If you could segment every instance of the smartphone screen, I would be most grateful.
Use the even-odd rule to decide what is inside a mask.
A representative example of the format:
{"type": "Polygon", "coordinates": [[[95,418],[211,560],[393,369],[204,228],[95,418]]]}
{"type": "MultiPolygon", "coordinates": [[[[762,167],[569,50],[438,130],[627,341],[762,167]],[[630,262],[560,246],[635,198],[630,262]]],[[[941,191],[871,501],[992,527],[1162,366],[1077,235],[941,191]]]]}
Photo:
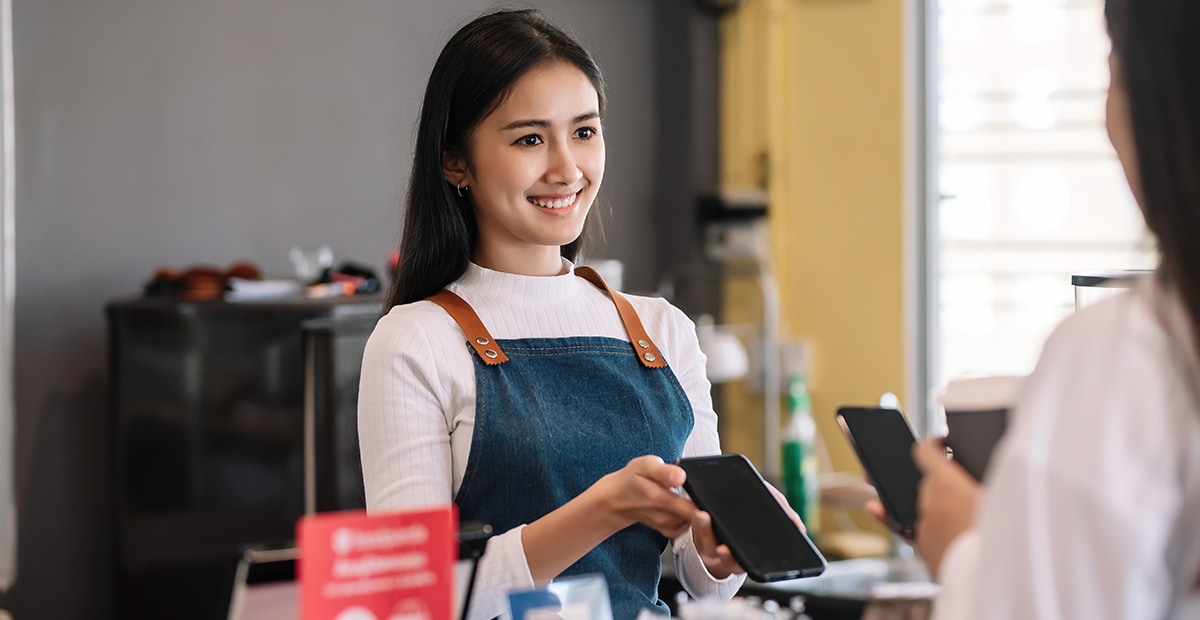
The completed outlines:
{"type": "Polygon", "coordinates": [[[740,453],[716,456],[681,459],[677,461],[687,474],[684,488],[697,506],[711,515],[717,539],[730,547],[734,557],[753,579],[764,582],[818,575],[825,569],[824,559],[773,496],[752,464],[740,453]]]}
{"type": "Polygon", "coordinates": [[[917,496],[921,475],[912,457],[911,451],[916,439],[914,432],[900,411],[893,409],[844,407],[836,412],[839,425],[850,441],[898,533],[912,540],[915,534],[914,528],[917,517],[917,496]]]}

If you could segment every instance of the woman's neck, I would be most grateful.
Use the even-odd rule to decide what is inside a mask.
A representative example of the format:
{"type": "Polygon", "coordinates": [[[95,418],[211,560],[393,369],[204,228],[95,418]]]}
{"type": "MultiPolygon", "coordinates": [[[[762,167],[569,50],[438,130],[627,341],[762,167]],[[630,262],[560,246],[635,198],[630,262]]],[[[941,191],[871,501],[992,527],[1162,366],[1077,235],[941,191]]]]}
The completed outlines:
{"type": "Polygon", "coordinates": [[[476,251],[472,259],[475,264],[490,270],[520,275],[544,277],[562,275],[564,271],[560,248],[551,246],[548,246],[534,250],[519,252],[490,252],[481,247],[476,251]]]}

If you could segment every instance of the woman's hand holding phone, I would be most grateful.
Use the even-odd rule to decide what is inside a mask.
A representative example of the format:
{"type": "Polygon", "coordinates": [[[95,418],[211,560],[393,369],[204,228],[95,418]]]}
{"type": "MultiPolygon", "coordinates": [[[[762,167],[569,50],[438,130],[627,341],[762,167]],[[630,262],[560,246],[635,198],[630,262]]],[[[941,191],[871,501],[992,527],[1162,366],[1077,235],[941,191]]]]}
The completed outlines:
{"type": "MultiPolygon", "coordinates": [[[[711,516],[706,511],[698,510],[692,521],[693,540],[701,558],[710,574],[717,579],[723,579],[732,574],[741,574],[746,572],[737,562],[728,546],[720,543],[713,532],[711,516]]],[[[799,531],[806,532],[806,528],[800,517],[789,505],[784,495],[772,485],[764,482],[765,486],[788,515],[799,531]]]]}
{"type": "Polygon", "coordinates": [[[694,543],[705,567],[714,578],[721,579],[735,573],[745,572],[733,558],[730,549],[717,541],[709,514],[698,510],[694,503],[675,491],[684,484],[686,473],[677,465],[664,463],[660,457],[649,455],[633,459],[624,467],[603,477],[577,498],[561,508],[527,526],[523,535],[527,557],[535,581],[551,579],[601,541],[615,532],[635,523],[645,524],[669,538],[676,538],[692,527],[694,543]]]}
{"type": "MultiPolygon", "coordinates": [[[[973,526],[981,487],[960,465],[946,458],[943,438],[927,440],[914,444],[912,452],[915,463],[923,475],[918,488],[917,506],[918,516],[915,531],[915,540],[909,540],[917,549],[932,576],[936,576],[946,551],[955,539],[973,526]]],[[[880,522],[891,529],[893,525],[881,501],[871,500],[864,504],[864,509],[880,522]]]]}
{"type": "Polygon", "coordinates": [[[937,576],[940,565],[946,551],[955,539],[973,526],[981,487],[960,465],[947,459],[942,438],[918,442],[913,448],[913,458],[923,475],[918,494],[918,520],[916,524],[916,543],[918,551],[924,560],[931,575],[937,576]]]}
{"type": "Polygon", "coordinates": [[[733,556],[729,546],[719,543],[712,528],[712,520],[710,514],[701,510],[696,510],[691,523],[693,541],[700,557],[710,575],[716,579],[724,579],[733,574],[740,574],[745,572],[733,556]]]}
{"type": "Polygon", "coordinates": [[[711,516],[706,512],[697,509],[692,501],[681,496],[673,490],[683,485],[686,475],[680,466],[665,463],[657,456],[644,456],[633,459],[625,467],[602,479],[597,485],[611,493],[609,504],[620,519],[621,528],[639,521],[670,538],[676,538],[692,528],[693,541],[706,568],[715,579],[723,579],[732,574],[745,572],[733,557],[729,547],[719,543],[713,530],[711,516]]]}
{"type": "Polygon", "coordinates": [[[602,479],[596,484],[612,493],[609,505],[619,517],[623,527],[639,522],[651,527],[669,538],[676,538],[692,528],[693,541],[706,568],[714,578],[723,579],[731,574],[745,572],[734,559],[728,547],[718,543],[712,529],[711,517],[706,512],[698,510],[691,501],[677,494],[674,490],[683,485],[686,475],[680,466],[665,463],[657,456],[644,456],[633,459],[625,467],[602,479]]]}
{"type": "Polygon", "coordinates": [[[787,507],[780,494],[762,479],[748,459],[738,453],[703,457],[681,458],[676,462],[688,473],[684,488],[703,514],[693,524],[693,538],[703,561],[714,577],[723,578],[734,572],[744,572],[759,581],[765,582],[817,575],[825,569],[824,559],[807,538],[797,515],[787,507]]]}
{"type": "Polygon", "coordinates": [[[687,476],[681,467],[666,464],[657,456],[642,456],[632,460],[620,469],[603,477],[569,502],[527,525],[522,532],[522,541],[531,575],[536,583],[550,581],[614,533],[639,521],[670,538],[682,535],[690,525],[696,509],[693,503],[674,492],[687,476]]]}
{"type": "Polygon", "coordinates": [[[683,485],[686,475],[681,467],[663,462],[658,456],[648,455],[633,459],[623,468],[603,477],[590,489],[604,493],[605,501],[601,504],[608,507],[615,519],[615,531],[639,522],[649,526],[668,538],[674,538],[683,534],[692,523],[696,508],[692,502],[675,493],[673,489],[683,485]]]}

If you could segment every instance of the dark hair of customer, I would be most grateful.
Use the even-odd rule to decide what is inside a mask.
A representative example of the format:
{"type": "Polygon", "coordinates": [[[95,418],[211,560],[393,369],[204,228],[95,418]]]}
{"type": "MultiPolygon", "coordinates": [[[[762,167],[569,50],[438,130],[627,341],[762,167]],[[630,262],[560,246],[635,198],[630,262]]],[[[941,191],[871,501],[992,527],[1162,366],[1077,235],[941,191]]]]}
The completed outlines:
{"type": "Polygon", "coordinates": [[[1105,16],[1128,99],[1140,182],[1135,189],[1148,226],[1157,238],[1162,258],[1157,272],[1166,284],[1178,292],[1185,305],[1194,336],[1193,346],[1200,352],[1200,230],[1200,71],[1200,3],[1196,0],[1106,0],[1105,16]]]}
{"type": "MultiPolygon", "coordinates": [[[[547,21],[535,10],[498,11],[479,17],[455,33],[440,54],[430,75],[420,115],[400,248],[400,254],[387,308],[424,299],[457,279],[465,271],[475,248],[478,234],[469,189],[461,197],[457,188],[444,179],[443,153],[463,156],[470,167],[470,138],[476,126],[502,103],[518,79],[535,67],[551,60],[564,60],[578,67],[594,85],[599,99],[599,114],[604,116],[605,92],[603,77],[592,57],[574,39],[547,21]]],[[[580,238],[562,247],[562,256],[574,260],[589,227],[586,222],[580,238]]]]}

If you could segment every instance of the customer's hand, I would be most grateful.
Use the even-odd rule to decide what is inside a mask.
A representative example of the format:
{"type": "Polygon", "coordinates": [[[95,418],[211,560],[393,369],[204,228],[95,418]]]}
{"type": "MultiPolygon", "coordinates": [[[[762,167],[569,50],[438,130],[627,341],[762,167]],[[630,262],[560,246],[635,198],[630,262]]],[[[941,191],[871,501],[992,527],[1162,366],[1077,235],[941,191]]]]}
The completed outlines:
{"type": "MultiPolygon", "coordinates": [[[[864,502],[863,509],[867,512],[890,531],[900,535],[897,529],[880,500],[872,499],[864,502]]],[[[901,535],[911,545],[913,541],[901,535]]]]}
{"type": "Polygon", "coordinates": [[[639,521],[670,538],[674,538],[684,533],[692,523],[697,511],[693,503],[677,494],[673,489],[681,486],[686,478],[684,470],[678,466],[664,463],[658,456],[649,455],[633,459],[624,468],[600,478],[592,488],[605,494],[606,500],[602,505],[611,510],[616,531],[639,521]]]}
{"type": "Polygon", "coordinates": [[[981,487],[960,465],[946,459],[944,446],[941,439],[922,441],[913,447],[913,456],[917,466],[924,474],[918,491],[918,519],[916,525],[916,545],[931,574],[936,577],[945,552],[955,539],[973,526],[981,487]]]}

